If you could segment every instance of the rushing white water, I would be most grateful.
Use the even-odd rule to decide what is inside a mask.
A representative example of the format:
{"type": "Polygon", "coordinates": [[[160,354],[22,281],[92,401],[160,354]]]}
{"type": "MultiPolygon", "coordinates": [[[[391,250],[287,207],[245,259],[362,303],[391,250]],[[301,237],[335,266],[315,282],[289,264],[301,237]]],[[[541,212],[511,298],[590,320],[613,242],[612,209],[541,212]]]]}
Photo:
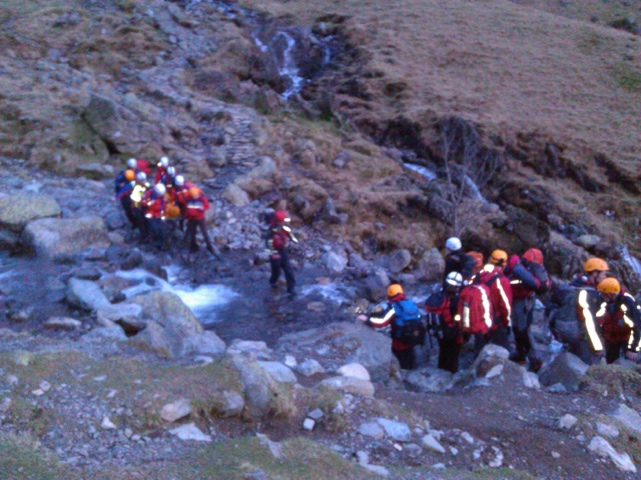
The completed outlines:
{"type": "Polygon", "coordinates": [[[472,195],[472,197],[478,200],[484,204],[487,204],[488,202],[483,196],[480,190],[473,180],[467,175],[463,176],[465,184],[469,191],[472,195]]]}
{"type": "Polygon", "coordinates": [[[292,95],[301,89],[305,81],[305,79],[299,75],[299,70],[296,64],[293,53],[296,46],[296,42],[294,38],[286,32],[280,31],[275,35],[272,43],[275,43],[279,38],[283,38],[287,44],[282,53],[282,58],[280,62],[278,62],[278,71],[280,76],[290,79],[291,84],[287,90],[282,94],[283,98],[287,99],[292,95]]]}
{"type": "Polygon", "coordinates": [[[327,300],[335,304],[339,305],[343,303],[350,303],[355,293],[353,288],[334,283],[329,283],[325,284],[317,284],[307,285],[302,288],[301,293],[304,296],[314,294],[318,294],[327,300]]]}
{"type": "MultiPolygon", "coordinates": [[[[194,288],[184,285],[174,285],[142,269],[136,269],[128,271],[119,271],[114,274],[130,281],[139,281],[139,283],[122,291],[128,298],[151,291],[158,290],[172,292],[181,298],[203,325],[215,323],[217,319],[217,311],[232,300],[238,294],[228,287],[223,285],[201,285],[194,288]]],[[[171,282],[176,280],[179,270],[175,267],[168,267],[168,276],[171,282]]]]}
{"type": "Polygon", "coordinates": [[[418,173],[419,174],[429,181],[435,180],[437,177],[436,173],[424,166],[410,163],[404,163],[404,166],[408,169],[418,173]]]}

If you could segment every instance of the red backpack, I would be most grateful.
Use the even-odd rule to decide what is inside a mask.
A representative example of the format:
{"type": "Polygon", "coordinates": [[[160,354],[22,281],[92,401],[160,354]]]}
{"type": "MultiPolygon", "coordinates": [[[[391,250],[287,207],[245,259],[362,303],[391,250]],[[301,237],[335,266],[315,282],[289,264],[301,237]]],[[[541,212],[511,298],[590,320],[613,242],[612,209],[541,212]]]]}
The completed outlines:
{"type": "Polygon", "coordinates": [[[490,290],[485,284],[472,284],[463,288],[461,292],[458,307],[458,318],[460,329],[464,333],[475,334],[479,333],[484,334],[488,333],[493,324],[493,315],[492,306],[490,300],[490,290]]]}

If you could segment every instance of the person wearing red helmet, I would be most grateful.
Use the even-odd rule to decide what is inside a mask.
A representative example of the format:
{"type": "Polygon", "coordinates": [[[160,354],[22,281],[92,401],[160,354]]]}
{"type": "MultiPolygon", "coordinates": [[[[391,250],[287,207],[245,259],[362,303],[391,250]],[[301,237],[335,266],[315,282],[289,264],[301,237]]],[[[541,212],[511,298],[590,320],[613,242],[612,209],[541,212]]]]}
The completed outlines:
{"type": "Polygon", "coordinates": [[[621,286],[618,280],[614,278],[606,278],[598,284],[597,288],[604,300],[596,316],[597,320],[602,326],[603,337],[605,341],[606,361],[609,365],[619,358],[622,350],[628,360],[637,361],[641,350],[641,307],[625,288],[621,286]]]}
{"type": "Polygon", "coordinates": [[[296,282],[291,264],[289,258],[289,246],[291,242],[297,243],[298,241],[294,235],[289,225],[291,220],[285,210],[278,210],[268,215],[267,220],[269,225],[269,229],[266,235],[266,243],[267,249],[270,255],[271,275],[269,281],[272,288],[276,288],[282,270],[284,273],[287,285],[287,291],[291,296],[296,295],[295,286],[296,282]]]}
{"type": "Polygon", "coordinates": [[[185,218],[187,221],[187,229],[186,236],[189,240],[190,247],[189,248],[190,253],[196,253],[199,249],[197,239],[197,229],[200,229],[206,244],[208,250],[213,256],[219,257],[210,239],[205,220],[205,213],[210,207],[209,201],[200,188],[192,185],[183,195],[185,218]]]}

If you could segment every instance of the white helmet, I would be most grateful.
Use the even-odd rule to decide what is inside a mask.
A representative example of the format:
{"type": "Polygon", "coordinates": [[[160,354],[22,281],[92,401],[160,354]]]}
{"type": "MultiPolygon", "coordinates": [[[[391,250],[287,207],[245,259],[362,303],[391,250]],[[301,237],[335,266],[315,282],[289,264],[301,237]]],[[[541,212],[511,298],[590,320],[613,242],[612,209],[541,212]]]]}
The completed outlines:
{"type": "Polygon", "coordinates": [[[169,177],[174,177],[176,174],[176,170],[174,166],[169,166],[167,169],[167,175],[171,176],[169,177]]]}
{"type": "Polygon", "coordinates": [[[449,251],[456,251],[461,250],[462,246],[461,240],[457,237],[452,237],[448,238],[445,244],[445,248],[449,251]]]}
{"type": "Polygon", "coordinates": [[[169,165],[169,158],[165,156],[160,158],[160,166],[167,168],[169,165]]]}
{"type": "Polygon", "coordinates": [[[141,171],[136,174],[136,180],[139,182],[143,182],[147,181],[147,177],[146,173],[141,171]]]}
{"type": "Polygon", "coordinates": [[[166,188],[164,184],[160,183],[159,183],[157,184],[156,184],[154,189],[156,194],[161,196],[166,194],[166,188]]]}
{"type": "Polygon", "coordinates": [[[445,281],[448,286],[461,287],[463,284],[463,279],[462,275],[458,272],[454,271],[451,271],[447,276],[445,281]]]}
{"type": "Polygon", "coordinates": [[[174,184],[177,186],[183,186],[185,182],[184,177],[181,175],[177,175],[174,180],[174,184]]]}
{"type": "Polygon", "coordinates": [[[132,169],[135,169],[137,166],[137,160],[134,158],[129,158],[127,162],[127,166],[132,169]]]}

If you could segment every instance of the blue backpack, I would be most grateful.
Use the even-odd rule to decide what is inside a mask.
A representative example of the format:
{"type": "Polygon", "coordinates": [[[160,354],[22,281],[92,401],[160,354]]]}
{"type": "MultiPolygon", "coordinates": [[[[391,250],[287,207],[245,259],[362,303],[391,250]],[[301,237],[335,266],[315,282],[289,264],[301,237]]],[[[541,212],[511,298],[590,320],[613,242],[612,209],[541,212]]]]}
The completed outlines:
{"type": "Polygon", "coordinates": [[[409,300],[400,300],[402,301],[392,303],[395,312],[394,325],[395,323],[394,338],[405,344],[412,345],[422,345],[425,343],[426,329],[419,310],[416,304],[409,300]]]}

